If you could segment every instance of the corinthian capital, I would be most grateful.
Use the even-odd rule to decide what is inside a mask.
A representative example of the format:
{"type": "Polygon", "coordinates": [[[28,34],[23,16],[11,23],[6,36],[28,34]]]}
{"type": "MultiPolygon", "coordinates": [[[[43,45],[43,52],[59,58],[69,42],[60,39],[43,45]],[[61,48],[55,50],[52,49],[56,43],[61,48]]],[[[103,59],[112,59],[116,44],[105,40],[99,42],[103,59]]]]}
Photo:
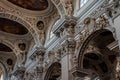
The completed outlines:
{"type": "Polygon", "coordinates": [[[24,79],[25,67],[16,67],[14,71],[13,70],[13,75],[19,80],[23,80],[24,79]]]}

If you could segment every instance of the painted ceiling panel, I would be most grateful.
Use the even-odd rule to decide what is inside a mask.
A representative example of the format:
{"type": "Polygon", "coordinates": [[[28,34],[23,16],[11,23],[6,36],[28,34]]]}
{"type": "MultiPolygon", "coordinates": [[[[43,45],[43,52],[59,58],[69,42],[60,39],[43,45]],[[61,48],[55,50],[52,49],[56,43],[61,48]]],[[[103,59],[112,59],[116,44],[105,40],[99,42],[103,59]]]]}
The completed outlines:
{"type": "Polygon", "coordinates": [[[23,35],[28,33],[28,30],[22,25],[14,21],[8,19],[2,18],[0,18],[0,31],[2,31],[8,33],[19,35],[23,35]]]}
{"type": "Polygon", "coordinates": [[[7,46],[1,43],[0,44],[0,51],[8,52],[12,52],[12,50],[7,46]]]}
{"type": "Polygon", "coordinates": [[[7,0],[10,2],[14,4],[23,8],[31,10],[35,10],[39,11],[44,10],[48,7],[48,1],[46,0],[7,0]]]}

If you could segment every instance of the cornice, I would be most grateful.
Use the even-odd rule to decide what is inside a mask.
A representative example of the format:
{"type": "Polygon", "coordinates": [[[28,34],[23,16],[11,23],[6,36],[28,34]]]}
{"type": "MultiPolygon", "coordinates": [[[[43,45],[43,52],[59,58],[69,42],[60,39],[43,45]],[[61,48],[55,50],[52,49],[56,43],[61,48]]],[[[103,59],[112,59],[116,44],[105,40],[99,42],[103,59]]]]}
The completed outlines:
{"type": "Polygon", "coordinates": [[[28,40],[32,39],[32,37],[30,33],[28,33],[24,35],[17,35],[9,33],[8,33],[1,31],[0,32],[0,36],[1,34],[0,39],[2,35],[3,36],[4,36],[10,39],[11,38],[15,39],[13,38],[19,39],[23,39],[21,38],[26,39],[30,39],[28,40]]]}

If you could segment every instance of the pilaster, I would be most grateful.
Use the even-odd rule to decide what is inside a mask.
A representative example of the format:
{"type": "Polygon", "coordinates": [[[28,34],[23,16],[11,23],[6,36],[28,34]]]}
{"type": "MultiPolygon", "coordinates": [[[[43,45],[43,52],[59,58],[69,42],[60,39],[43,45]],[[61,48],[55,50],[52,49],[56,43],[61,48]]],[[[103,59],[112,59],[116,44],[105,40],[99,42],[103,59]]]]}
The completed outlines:
{"type": "Polygon", "coordinates": [[[61,46],[61,62],[62,68],[61,66],[62,72],[61,70],[62,74],[61,76],[62,80],[71,80],[70,71],[72,67],[72,58],[75,52],[75,49],[76,43],[74,39],[75,30],[76,20],[72,18],[68,17],[70,18],[67,18],[64,24],[64,26],[63,24],[59,31],[61,32],[59,32],[60,38],[60,42],[59,42],[61,46]]]}
{"type": "Polygon", "coordinates": [[[16,67],[17,68],[13,71],[13,75],[18,79],[16,80],[24,80],[25,67],[16,67]]]}

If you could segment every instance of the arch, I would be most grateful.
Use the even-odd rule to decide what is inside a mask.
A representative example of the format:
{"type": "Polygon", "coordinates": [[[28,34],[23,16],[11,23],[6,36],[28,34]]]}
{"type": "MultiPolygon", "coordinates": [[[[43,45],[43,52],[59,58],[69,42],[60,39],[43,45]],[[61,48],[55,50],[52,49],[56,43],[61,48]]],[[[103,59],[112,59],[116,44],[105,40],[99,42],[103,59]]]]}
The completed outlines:
{"type": "MultiPolygon", "coordinates": [[[[108,72],[109,68],[108,68],[106,63],[105,62],[106,62],[104,58],[103,59],[103,55],[95,53],[86,53],[84,56],[83,62],[83,66],[85,69],[89,69],[89,65],[90,66],[94,64],[95,64],[95,62],[98,64],[102,62],[103,63],[104,62],[104,65],[101,65],[100,67],[103,72],[108,72]],[[88,63],[91,62],[91,64],[88,63]],[[87,62],[87,66],[86,64],[87,62]],[[102,66],[102,67],[101,68],[101,66],[102,66]],[[103,67],[105,68],[102,68],[103,67]]],[[[96,70],[95,66],[93,68],[96,70]]]]}
{"type": "Polygon", "coordinates": [[[44,80],[49,80],[50,76],[51,78],[52,71],[53,71],[55,66],[59,66],[59,68],[61,68],[61,64],[57,62],[56,62],[52,64],[48,69],[45,75],[44,80]]]}
{"type": "Polygon", "coordinates": [[[4,80],[8,80],[8,75],[7,70],[4,64],[0,61],[0,66],[2,70],[3,74],[3,78],[4,80]]]}
{"type": "MultiPolygon", "coordinates": [[[[78,67],[83,68],[83,64],[82,66],[83,62],[83,60],[84,52],[87,47],[87,46],[91,40],[92,40],[96,37],[101,33],[108,31],[112,33],[112,37],[113,35],[113,34],[110,30],[106,29],[101,29],[99,30],[98,30],[92,33],[86,38],[81,47],[80,46],[78,53],[79,51],[78,56],[78,67]]],[[[114,37],[113,36],[113,38],[114,38],[114,37]]]]}
{"type": "Polygon", "coordinates": [[[51,0],[51,1],[57,9],[61,17],[63,17],[65,14],[65,8],[61,1],[59,0],[51,0]]]}
{"type": "Polygon", "coordinates": [[[1,43],[7,46],[12,50],[13,50],[13,51],[17,57],[18,53],[17,55],[17,49],[14,47],[12,43],[7,40],[1,40],[0,38],[0,43],[1,43]]]}
{"type": "Polygon", "coordinates": [[[14,15],[9,14],[5,13],[0,13],[0,18],[4,18],[12,20],[17,22],[21,24],[26,28],[27,28],[29,32],[30,32],[33,37],[36,44],[41,45],[40,41],[39,40],[37,32],[35,32],[35,30],[31,27],[32,26],[20,18],[14,15]]]}
{"type": "MultiPolygon", "coordinates": [[[[106,29],[99,29],[101,30],[97,30],[89,35],[89,36],[85,38],[85,41],[84,41],[79,49],[78,58],[78,68],[81,69],[87,69],[89,72],[89,68],[91,72],[90,71],[90,76],[92,73],[93,77],[92,75],[91,78],[95,78],[95,76],[100,78],[104,80],[108,78],[108,79],[112,79],[116,76],[114,74],[115,68],[114,70],[113,65],[116,65],[116,62],[114,64],[110,62],[109,55],[113,55],[112,54],[113,51],[109,50],[109,48],[107,46],[111,43],[115,41],[115,37],[114,39],[113,34],[110,30],[106,29]],[[111,54],[109,54],[110,52],[111,54]],[[87,67],[86,65],[87,63],[87,67]],[[96,60],[97,59],[99,60],[96,60]],[[110,75],[107,75],[108,74],[110,75]]],[[[115,62],[116,60],[116,58],[114,58],[115,62]]],[[[117,55],[115,54],[114,54],[115,56],[117,55]]]]}
{"type": "Polygon", "coordinates": [[[14,46],[12,43],[7,40],[1,40],[0,38],[0,43],[1,43],[9,47],[13,52],[16,58],[16,60],[14,64],[15,67],[17,63],[19,61],[18,58],[19,60],[18,55],[18,51],[14,46]]]}
{"type": "Polygon", "coordinates": [[[59,16],[58,16],[54,18],[55,19],[51,21],[53,21],[49,27],[48,28],[46,32],[46,36],[45,45],[46,47],[47,43],[51,38],[50,39],[50,34],[52,30],[54,27],[55,24],[59,19],[60,21],[59,16]]]}

